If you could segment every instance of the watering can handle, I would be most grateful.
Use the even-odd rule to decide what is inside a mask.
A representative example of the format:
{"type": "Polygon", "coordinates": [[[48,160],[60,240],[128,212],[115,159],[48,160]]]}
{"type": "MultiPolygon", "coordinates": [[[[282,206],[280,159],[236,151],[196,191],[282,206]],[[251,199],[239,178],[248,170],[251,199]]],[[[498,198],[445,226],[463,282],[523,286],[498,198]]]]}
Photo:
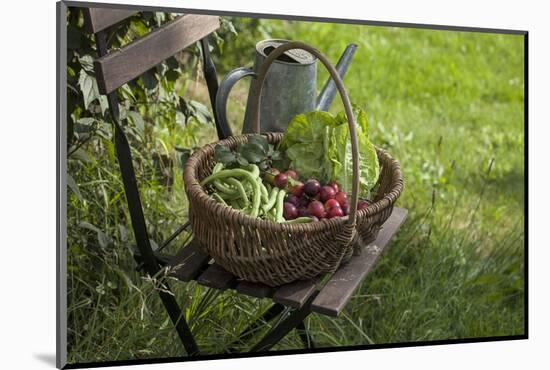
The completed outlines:
{"type": "MultiPolygon", "coordinates": [[[[221,82],[216,95],[216,114],[218,121],[224,127],[228,127],[230,132],[231,130],[227,118],[227,101],[231,90],[236,83],[243,78],[249,76],[256,77],[256,74],[251,68],[241,67],[235,69],[231,71],[225,76],[221,82]]],[[[231,131],[229,135],[232,135],[231,131]]]]}

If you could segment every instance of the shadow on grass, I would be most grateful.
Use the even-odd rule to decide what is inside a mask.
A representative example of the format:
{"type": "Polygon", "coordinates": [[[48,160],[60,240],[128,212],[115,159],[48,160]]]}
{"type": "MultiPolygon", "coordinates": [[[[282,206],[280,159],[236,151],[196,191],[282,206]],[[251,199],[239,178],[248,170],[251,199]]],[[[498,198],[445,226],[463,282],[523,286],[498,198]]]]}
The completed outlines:
{"type": "Polygon", "coordinates": [[[502,176],[494,180],[490,181],[490,183],[500,189],[504,193],[508,195],[512,198],[516,199],[519,204],[523,205],[525,201],[524,187],[525,183],[525,172],[515,169],[506,173],[502,176]]]}
{"type": "Polygon", "coordinates": [[[463,177],[462,186],[473,193],[478,194],[485,188],[483,194],[484,202],[496,203],[501,202],[505,199],[511,201],[515,201],[522,209],[525,202],[525,175],[522,169],[515,168],[497,175],[491,175],[490,178],[476,174],[468,179],[468,177],[463,177]]]}

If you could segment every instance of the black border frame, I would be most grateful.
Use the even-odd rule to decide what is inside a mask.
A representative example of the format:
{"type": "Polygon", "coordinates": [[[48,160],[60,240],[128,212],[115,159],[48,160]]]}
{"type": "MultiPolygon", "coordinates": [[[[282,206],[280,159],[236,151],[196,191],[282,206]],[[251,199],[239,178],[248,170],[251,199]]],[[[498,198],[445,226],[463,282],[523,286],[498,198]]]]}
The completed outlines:
{"type": "Polygon", "coordinates": [[[528,178],[529,167],[528,162],[528,108],[529,32],[525,30],[501,29],[397,22],[302,16],[283,14],[275,14],[240,12],[142,5],[115,4],[94,2],[70,1],[60,0],[56,5],[57,25],[56,41],[57,47],[56,69],[57,113],[57,164],[57,207],[56,211],[57,229],[56,290],[57,294],[56,337],[56,366],[62,369],[74,369],[134,365],[214,360],[319,353],[366,350],[373,349],[417,347],[426,346],[522,340],[529,339],[528,244],[528,203],[529,199],[528,178]],[[331,23],[352,24],[451,31],[522,35],[524,38],[524,195],[524,334],[518,335],[410,342],[303,349],[286,350],[252,353],[240,353],[174,357],[128,360],[119,360],[70,364],[66,364],[66,286],[63,282],[66,268],[63,264],[66,259],[62,249],[66,242],[65,206],[66,200],[66,178],[62,175],[66,167],[66,158],[64,158],[64,128],[66,95],[65,80],[66,53],[62,50],[66,45],[62,38],[66,35],[61,24],[61,13],[69,7],[97,7],[146,11],[155,11],[202,14],[224,16],[236,16],[269,19],[280,19],[331,23]]]}

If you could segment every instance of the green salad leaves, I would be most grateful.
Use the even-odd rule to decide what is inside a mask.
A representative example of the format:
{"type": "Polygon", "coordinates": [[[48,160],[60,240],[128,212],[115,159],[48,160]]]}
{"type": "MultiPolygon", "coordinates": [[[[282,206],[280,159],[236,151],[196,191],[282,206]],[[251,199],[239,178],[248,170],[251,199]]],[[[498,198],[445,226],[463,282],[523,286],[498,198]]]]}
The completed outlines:
{"type": "MultiPolygon", "coordinates": [[[[352,192],[352,161],[351,144],[346,116],[342,111],[335,117],[330,113],[319,111],[296,115],[289,124],[279,147],[280,150],[284,150],[291,163],[290,167],[294,169],[304,177],[319,179],[323,182],[335,181],[339,183],[343,191],[352,192]]],[[[359,183],[359,197],[370,198],[370,192],[378,180],[380,169],[375,147],[369,140],[368,131],[368,125],[366,113],[354,105],[354,116],[356,120],[356,131],[358,136],[360,176],[359,183]]]]}

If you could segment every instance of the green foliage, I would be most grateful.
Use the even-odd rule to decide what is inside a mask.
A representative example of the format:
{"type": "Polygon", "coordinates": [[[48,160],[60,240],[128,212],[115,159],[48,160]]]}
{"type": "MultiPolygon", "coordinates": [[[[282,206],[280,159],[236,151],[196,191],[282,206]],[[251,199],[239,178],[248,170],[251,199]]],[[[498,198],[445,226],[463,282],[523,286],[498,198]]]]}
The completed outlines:
{"type": "Polygon", "coordinates": [[[219,38],[217,40],[218,52],[212,55],[218,70],[221,74],[225,74],[234,68],[252,66],[255,56],[255,46],[258,41],[269,38],[276,34],[278,38],[290,38],[290,30],[285,31],[284,27],[274,23],[257,18],[237,17],[223,17],[221,30],[216,32],[219,38]]]}
{"type": "MultiPolygon", "coordinates": [[[[106,335],[109,329],[101,325],[109,319],[101,313],[112,313],[115,307],[124,307],[124,299],[136,300],[145,305],[144,291],[150,284],[143,282],[135,271],[132,245],[134,241],[113,141],[113,128],[106,97],[99,94],[92,61],[97,57],[94,37],[83,31],[83,17],[79,8],[69,8],[67,19],[68,45],[67,55],[68,127],[67,143],[68,153],[68,288],[69,346],[70,358],[76,361],[87,355],[99,336],[106,335]]],[[[148,229],[152,245],[156,246],[187,219],[186,200],[182,190],[181,167],[185,159],[193,149],[215,140],[217,136],[210,111],[202,102],[187,99],[185,95],[192,80],[200,69],[198,48],[189,48],[117,90],[121,120],[130,144],[143,205],[149,221],[148,229]]],[[[173,14],[141,12],[106,35],[110,49],[116,49],[145,34],[173,18],[173,14]]],[[[149,295],[156,292],[150,286],[149,295]]]]}
{"type": "Polygon", "coordinates": [[[281,168],[286,168],[286,166],[281,167],[283,161],[285,161],[284,155],[279,151],[275,149],[273,145],[268,143],[267,139],[261,135],[252,135],[246,143],[239,144],[234,152],[227,145],[216,145],[215,150],[214,157],[217,162],[223,163],[225,168],[232,168],[246,166],[250,164],[254,164],[258,166],[260,170],[264,171],[274,166],[281,168]]]}
{"type": "MultiPolygon", "coordinates": [[[[291,161],[291,167],[296,170],[305,178],[318,178],[323,183],[334,181],[338,182],[343,190],[348,193],[352,192],[353,169],[353,158],[351,148],[350,130],[346,116],[342,111],[335,116],[327,112],[314,111],[298,115],[289,122],[284,138],[280,145],[286,150],[287,155],[291,161]]],[[[359,196],[364,198],[371,199],[371,190],[377,182],[380,170],[375,148],[369,139],[367,117],[366,113],[357,106],[354,106],[355,127],[358,144],[359,164],[359,196]]]]}

